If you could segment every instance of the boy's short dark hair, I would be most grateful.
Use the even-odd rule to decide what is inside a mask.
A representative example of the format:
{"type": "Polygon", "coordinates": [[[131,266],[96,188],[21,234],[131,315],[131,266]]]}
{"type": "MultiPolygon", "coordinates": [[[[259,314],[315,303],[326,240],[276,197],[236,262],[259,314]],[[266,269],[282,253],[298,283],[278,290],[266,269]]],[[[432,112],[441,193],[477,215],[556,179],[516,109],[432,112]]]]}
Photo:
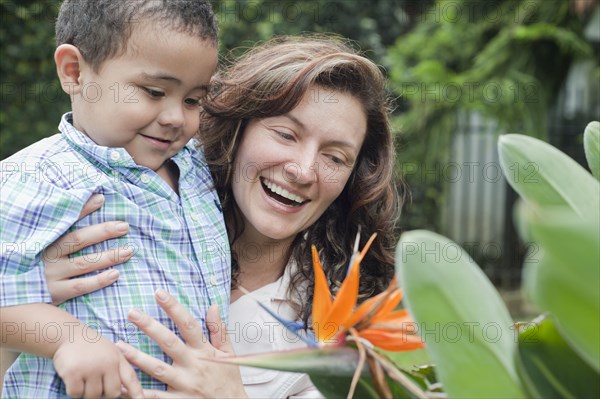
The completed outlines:
{"type": "Polygon", "coordinates": [[[127,42],[136,23],[152,21],[158,25],[158,29],[173,29],[180,32],[196,35],[200,38],[211,42],[217,47],[218,27],[211,5],[208,0],[65,0],[61,5],[56,24],[56,45],[71,44],[78,48],[86,62],[90,64],[94,70],[98,70],[103,61],[118,55],[126,49],[127,42]]]}

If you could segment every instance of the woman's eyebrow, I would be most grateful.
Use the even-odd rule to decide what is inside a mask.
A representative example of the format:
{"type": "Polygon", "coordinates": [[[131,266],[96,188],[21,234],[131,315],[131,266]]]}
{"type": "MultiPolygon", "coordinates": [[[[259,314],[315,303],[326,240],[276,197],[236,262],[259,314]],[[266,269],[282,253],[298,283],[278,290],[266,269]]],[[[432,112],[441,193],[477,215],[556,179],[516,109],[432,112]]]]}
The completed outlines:
{"type": "Polygon", "coordinates": [[[284,114],[281,116],[289,119],[295,124],[301,128],[303,129],[306,127],[302,121],[301,121],[293,115],[289,113],[285,114],[284,114]]]}
{"type": "MultiPolygon", "coordinates": [[[[356,153],[357,149],[356,146],[352,143],[348,141],[342,140],[331,140],[326,142],[329,145],[340,146],[348,148],[355,151],[356,153]]],[[[302,121],[301,121],[293,115],[289,113],[288,114],[280,115],[290,120],[295,124],[300,127],[300,128],[305,129],[306,127],[302,121]]]]}

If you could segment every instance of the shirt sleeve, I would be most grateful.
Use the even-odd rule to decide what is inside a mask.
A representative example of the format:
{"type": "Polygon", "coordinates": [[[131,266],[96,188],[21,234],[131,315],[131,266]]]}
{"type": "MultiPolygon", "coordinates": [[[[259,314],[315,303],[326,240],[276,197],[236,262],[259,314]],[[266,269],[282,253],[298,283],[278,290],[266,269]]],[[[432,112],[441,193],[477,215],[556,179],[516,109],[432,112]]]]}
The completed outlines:
{"type": "MultiPolygon", "coordinates": [[[[0,188],[0,307],[42,302],[51,303],[51,298],[44,275],[44,265],[42,261],[42,251],[62,235],[77,221],[84,204],[94,192],[94,188],[84,189],[67,189],[59,187],[53,180],[41,173],[27,173],[17,172],[9,175],[3,175],[0,188]]],[[[63,254],[52,254],[53,258],[58,258],[63,254]]]]}

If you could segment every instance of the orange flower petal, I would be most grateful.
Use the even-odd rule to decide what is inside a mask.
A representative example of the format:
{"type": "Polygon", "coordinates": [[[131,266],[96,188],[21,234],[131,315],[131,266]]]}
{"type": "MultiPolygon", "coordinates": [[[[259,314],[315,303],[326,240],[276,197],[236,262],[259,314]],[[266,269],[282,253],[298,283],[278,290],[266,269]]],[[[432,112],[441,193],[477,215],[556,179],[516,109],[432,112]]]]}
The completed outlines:
{"type": "Polygon", "coordinates": [[[378,319],[390,312],[398,305],[401,300],[403,295],[401,290],[397,287],[395,275],[387,289],[374,297],[368,299],[359,306],[347,322],[347,328],[354,326],[359,330],[368,326],[374,318],[378,319]]]}
{"type": "Polygon", "coordinates": [[[336,295],[332,305],[328,313],[324,318],[326,324],[321,327],[325,327],[334,334],[328,338],[328,339],[337,334],[343,327],[346,323],[345,323],[351,315],[356,303],[358,295],[359,279],[359,263],[355,261],[348,274],[342,283],[339,290],[336,295]]]}
{"type": "Polygon", "coordinates": [[[368,325],[367,329],[368,328],[384,329],[393,330],[403,330],[409,333],[412,333],[416,331],[416,326],[412,318],[406,309],[396,311],[389,314],[368,325]]]}
{"type": "Polygon", "coordinates": [[[385,315],[381,315],[377,318],[377,322],[392,321],[414,322],[413,321],[407,309],[398,309],[385,315]]]}
{"type": "Polygon", "coordinates": [[[325,318],[327,326],[331,329],[335,329],[337,334],[344,331],[348,320],[351,316],[357,301],[360,273],[360,263],[364,257],[369,248],[376,237],[376,233],[374,233],[367,242],[364,248],[355,258],[346,277],[342,283],[339,290],[336,295],[330,310],[328,314],[325,318]]]}
{"type": "Polygon", "coordinates": [[[314,291],[312,314],[313,329],[318,340],[321,341],[322,327],[327,323],[326,316],[331,311],[332,301],[331,296],[325,275],[315,246],[313,244],[312,249],[313,267],[315,276],[314,291]]]}
{"type": "Polygon", "coordinates": [[[347,329],[355,325],[362,320],[365,315],[379,304],[379,302],[384,301],[385,297],[388,293],[384,291],[375,296],[368,299],[361,303],[344,325],[344,329],[347,329]]]}
{"type": "Polygon", "coordinates": [[[396,289],[386,298],[385,302],[373,317],[370,323],[375,323],[380,319],[385,317],[396,308],[401,301],[403,296],[401,289],[396,289]]]}
{"type": "Polygon", "coordinates": [[[377,233],[373,233],[365,245],[362,251],[361,251],[357,260],[358,263],[360,263],[364,257],[366,253],[370,247],[372,243],[375,239],[377,235],[377,233]]]}
{"type": "Polygon", "coordinates": [[[408,351],[424,347],[424,343],[422,342],[420,337],[413,335],[401,330],[391,330],[370,328],[358,332],[358,336],[370,342],[375,346],[384,350],[393,351],[408,351]]]}

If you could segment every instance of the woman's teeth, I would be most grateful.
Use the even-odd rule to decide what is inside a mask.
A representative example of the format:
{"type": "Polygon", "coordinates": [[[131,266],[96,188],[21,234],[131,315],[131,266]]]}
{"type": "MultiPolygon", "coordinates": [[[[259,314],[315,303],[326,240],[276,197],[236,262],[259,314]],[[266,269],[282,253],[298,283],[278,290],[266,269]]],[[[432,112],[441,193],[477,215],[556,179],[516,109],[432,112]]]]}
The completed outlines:
{"type": "Polygon", "coordinates": [[[276,194],[293,202],[298,205],[302,204],[305,201],[300,197],[287,191],[287,190],[280,186],[272,182],[265,180],[263,180],[264,185],[271,191],[276,194]]]}

